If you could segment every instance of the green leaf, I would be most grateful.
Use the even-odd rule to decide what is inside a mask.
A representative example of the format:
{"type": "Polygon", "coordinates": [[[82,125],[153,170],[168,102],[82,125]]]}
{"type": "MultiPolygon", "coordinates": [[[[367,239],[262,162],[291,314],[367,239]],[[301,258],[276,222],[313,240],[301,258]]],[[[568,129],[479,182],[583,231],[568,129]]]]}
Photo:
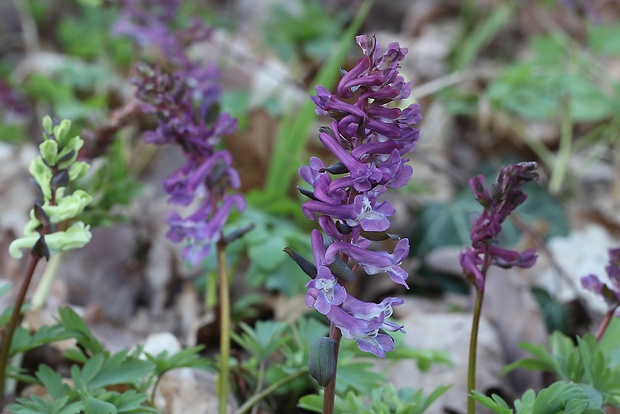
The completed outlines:
{"type": "Polygon", "coordinates": [[[92,397],[87,397],[85,405],[85,412],[89,414],[117,414],[118,412],[117,408],[114,405],[107,402],[96,399],[92,397]]]}
{"type": "Polygon", "coordinates": [[[288,336],[283,335],[283,331],[289,326],[283,322],[267,321],[258,321],[253,328],[241,321],[240,326],[244,333],[241,335],[231,333],[233,339],[254,356],[262,360],[267,359],[285,343],[289,340],[288,336]]]}
{"type": "Polygon", "coordinates": [[[50,395],[55,399],[59,399],[65,395],[69,393],[69,387],[62,382],[62,376],[58,373],[53,370],[47,365],[41,364],[38,369],[36,373],[36,377],[40,380],[42,385],[46,388],[50,395]]]}
{"type": "MultiPolygon", "coordinates": [[[[91,356],[83,367],[81,371],[81,378],[84,383],[89,384],[94,379],[101,369],[103,365],[105,358],[103,354],[99,353],[91,356]]],[[[97,386],[93,388],[98,388],[97,386]]]]}
{"type": "Polygon", "coordinates": [[[97,375],[89,382],[89,386],[93,388],[105,387],[118,384],[134,384],[153,372],[154,368],[154,364],[149,361],[140,360],[136,358],[126,358],[126,352],[121,352],[109,358],[97,373],[97,375]]]}
{"type": "Polygon", "coordinates": [[[473,390],[470,397],[481,404],[499,414],[512,414],[513,412],[509,407],[505,401],[499,396],[495,394],[489,397],[475,390],[473,390]]]}
{"type": "Polygon", "coordinates": [[[171,356],[168,355],[166,351],[156,355],[145,354],[148,360],[154,364],[157,375],[161,376],[168,371],[174,369],[181,368],[202,367],[206,367],[211,361],[200,356],[200,352],[203,350],[204,346],[197,346],[185,349],[171,356]]]}
{"type": "Polygon", "coordinates": [[[76,312],[66,306],[65,308],[59,308],[60,323],[66,331],[70,332],[81,345],[92,354],[102,353],[104,350],[102,345],[92,334],[89,327],[84,321],[76,312]]]}

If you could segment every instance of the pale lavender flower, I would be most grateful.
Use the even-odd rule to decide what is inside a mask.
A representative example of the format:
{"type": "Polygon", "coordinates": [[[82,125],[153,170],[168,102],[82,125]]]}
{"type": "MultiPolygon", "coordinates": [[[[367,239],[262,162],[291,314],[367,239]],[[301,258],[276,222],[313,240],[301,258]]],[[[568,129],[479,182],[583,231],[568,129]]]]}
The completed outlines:
{"type": "Polygon", "coordinates": [[[329,320],[342,331],[343,338],[356,340],[360,350],[372,353],[378,357],[385,358],[385,352],[393,351],[394,345],[393,340],[389,335],[378,332],[384,326],[384,315],[377,318],[365,318],[358,316],[353,316],[342,308],[337,306],[332,306],[327,316],[329,320]]]}

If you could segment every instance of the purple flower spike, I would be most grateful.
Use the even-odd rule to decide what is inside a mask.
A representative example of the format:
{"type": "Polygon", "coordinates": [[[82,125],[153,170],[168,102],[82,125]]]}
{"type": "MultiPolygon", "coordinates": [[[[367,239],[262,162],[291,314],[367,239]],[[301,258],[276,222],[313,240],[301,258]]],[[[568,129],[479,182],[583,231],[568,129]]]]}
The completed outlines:
{"type": "Polygon", "coordinates": [[[471,223],[470,237],[472,241],[472,249],[468,247],[458,258],[465,275],[480,293],[484,290],[485,279],[488,265],[493,264],[506,269],[514,267],[529,268],[535,264],[537,257],[535,249],[529,249],[521,253],[497,247],[497,238],[502,229],[502,224],[509,214],[528,198],[521,190],[522,185],[538,179],[536,162],[524,162],[507,166],[501,170],[495,183],[485,188],[485,178],[480,175],[469,180],[469,185],[477,200],[485,209],[480,213],[475,213],[470,217],[471,223]]]}
{"type": "Polygon", "coordinates": [[[141,63],[136,65],[136,75],[132,81],[137,87],[136,96],[144,113],[155,115],[158,122],[156,130],[145,132],[145,140],[156,145],[175,144],[181,148],[186,158],[186,163],[164,181],[164,190],[169,195],[168,203],[194,207],[194,213],[184,218],[174,211],[169,213],[167,237],[173,242],[183,244],[182,257],[192,265],[196,265],[209,255],[213,244],[222,240],[222,231],[233,207],[241,212],[245,207],[245,200],[239,194],[229,195],[227,191],[241,187],[239,175],[232,165],[233,161],[230,153],[216,148],[224,136],[231,134],[236,130],[237,122],[229,115],[218,112],[220,93],[217,68],[213,65],[203,66],[191,61],[184,49],[191,43],[209,36],[210,30],[198,21],[183,30],[173,31],[169,28],[181,0],[126,0],[114,32],[133,38],[139,45],[159,48],[164,61],[162,66],[169,68],[169,72],[141,63]]]}
{"type": "Polygon", "coordinates": [[[334,240],[327,248],[318,229],[312,232],[312,245],[318,276],[307,284],[306,304],[326,315],[330,322],[341,330],[344,338],[355,339],[360,349],[383,358],[394,347],[392,337],[378,331],[404,332],[401,325],[387,320],[392,314],[392,307],[403,302],[397,298],[387,298],[378,304],[360,301],[349,294],[341,280],[333,276],[354,274],[348,271],[360,268],[370,275],[385,273],[395,282],[406,287],[408,274],[401,266],[409,253],[409,240],[401,239],[391,254],[385,251],[368,249],[373,240],[381,240],[380,235],[390,227],[389,218],[397,212],[389,200],[379,200],[389,188],[400,188],[407,184],[414,171],[405,155],[414,148],[420,132],[413,126],[421,120],[419,104],[413,104],[403,110],[393,104],[409,96],[411,87],[398,73],[399,63],[405,56],[408,50],[392,42],[384,54],[373,36],[358,36],[357,41],[364,55],[353,68],[343,74],[334,94],[321,85],[316,86],[316,96],[310,97],[316,106],[316,114],[330,116],[334,119],[329,128],[320,128],[319,140],[339,162],[328,167],[317,157],[310,158],[310,166],[303,166],[298,170],[301,177],[313,190],[299,188],[301,193],[309,198],[302,206],[303,213],[311,220],[316,219],[324,233],[334,240]]]}

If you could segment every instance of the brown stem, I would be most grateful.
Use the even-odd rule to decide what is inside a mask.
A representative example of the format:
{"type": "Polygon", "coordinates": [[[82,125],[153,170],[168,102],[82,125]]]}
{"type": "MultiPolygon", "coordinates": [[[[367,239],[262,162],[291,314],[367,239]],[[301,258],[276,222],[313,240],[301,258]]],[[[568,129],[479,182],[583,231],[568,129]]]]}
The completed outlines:
{"type": "Polygon", "coordinates": [[[325,388],[323,399],[323,409],[322,414],[333,414],[334,410],[335,398],[338,354],[339,352],[339,347],[342,334],[340,329],[338,328],[332,323],[330,326],[330,333],[329,337],[335,340],[335,344],[334,351],[336,364],[334,374],[329,382],[325,388]]]}
{"type": "Polygon", "coordinates": [[[2,348],[0,352],[0,406],[3,405],[6,377],[6,373],[11,345],[15,331],[20,322],[21,316],[21,309],[25,301],[26,294],[37,264],[40,259],[40,256],[35,256],[31,256],[27,271],[23,282],[18,293],[11,316],[6,329],[6,333],[2,344],[2,348]]]}
{"type": "Polygon", "coordinates": [[[598,343],[601,339],[606,330],[609,325],[612,318],[617,308],[617,306],[613,308],[608,310],[601,324],[597,330],[595,336],[598,343]]]}

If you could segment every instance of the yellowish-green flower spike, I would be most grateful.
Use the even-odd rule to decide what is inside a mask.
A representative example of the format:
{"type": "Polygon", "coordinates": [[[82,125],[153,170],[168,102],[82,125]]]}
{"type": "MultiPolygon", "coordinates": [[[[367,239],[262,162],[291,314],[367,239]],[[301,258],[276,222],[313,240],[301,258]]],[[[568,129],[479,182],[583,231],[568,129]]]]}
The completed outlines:
{"type": "MultiPolygon", "coordinates": [[[[89,168],[88,164],[76,160],[79,151],[85,142],[78,136],[70,136],[71,121],[63,120],[56,126],[50,117],[46,117],[42,120],[45,141],[39,146],[41,156],[31,162],[29,170],[40,188],[44,198],[38,208],[42,208],[45,217],[44,239],[50,254],[82,247],[91,239],[90,227],[79,221],[73,222],[83,211],[86,206],[92,201],[92,197],[83,190],[78,189],[71,194],[67,194],[65,185],[82,177],[89,168]],[[58,225],[50,228],[64,228],[69,226],[66,230],[48,233],[50,224],[58,225]],[[57,224],[67,222],[63,225],[57,224]]],[[[24,236],[12,242],[9,247],[9,252],[15,259],[23,256],[22,249],[32,249],[39,239],[42,226],[33,208],[30,212],[30,219],[24,229],[24,236]]]]}

